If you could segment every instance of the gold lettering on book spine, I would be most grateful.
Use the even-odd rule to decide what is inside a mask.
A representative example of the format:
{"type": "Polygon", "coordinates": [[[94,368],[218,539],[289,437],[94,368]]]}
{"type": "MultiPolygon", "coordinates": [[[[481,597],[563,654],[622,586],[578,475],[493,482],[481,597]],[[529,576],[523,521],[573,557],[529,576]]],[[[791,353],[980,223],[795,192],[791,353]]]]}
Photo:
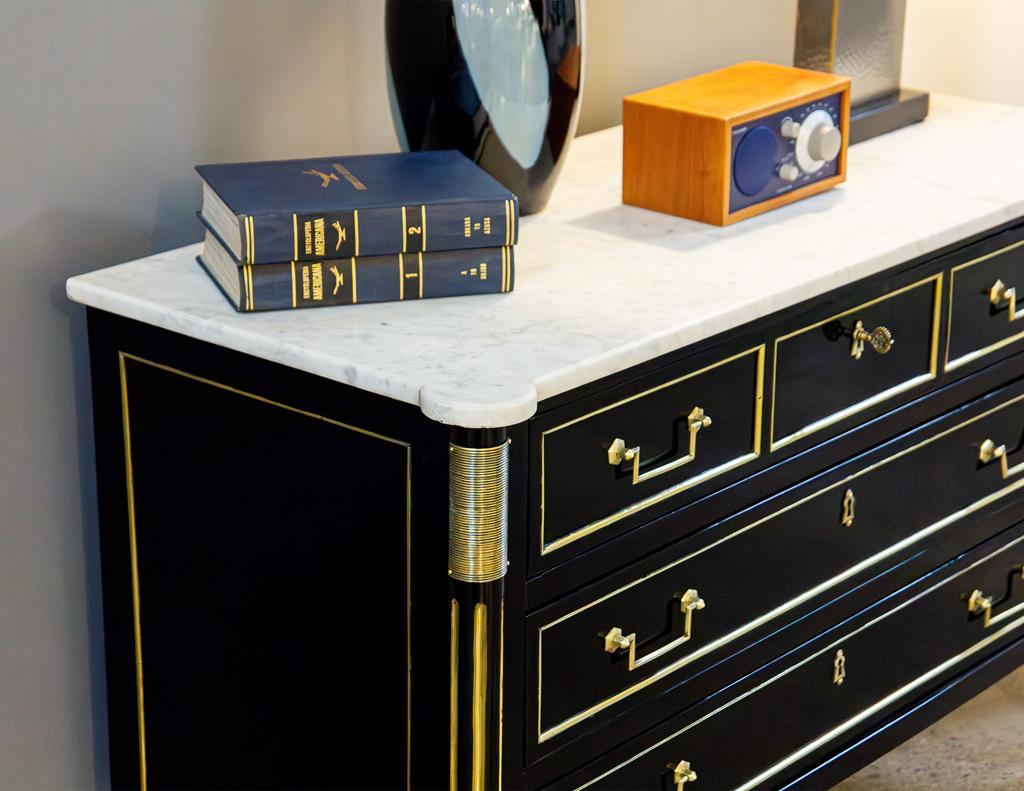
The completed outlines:
{"type": "Polygon", "coordinates": [[[482,583],[499,580],[505,575],[507,563],[508,466],[509,448],[507,442],[495,447],[483,448],[467,448],[453,444],[449,445],[449,474],[450,490],[449,513],[449,576],[463,582],[482,583]]]}

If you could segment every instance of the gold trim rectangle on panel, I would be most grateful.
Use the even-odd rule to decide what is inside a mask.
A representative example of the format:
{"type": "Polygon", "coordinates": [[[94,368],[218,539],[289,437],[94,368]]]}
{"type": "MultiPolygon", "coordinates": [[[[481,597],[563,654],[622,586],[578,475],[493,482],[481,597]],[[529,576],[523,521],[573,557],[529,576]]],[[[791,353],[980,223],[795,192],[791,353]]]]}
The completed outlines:
{"type": "Polygon", "coordinates": [[[411,443],[276,401],[256,394],[126,352],[119,350],[118,355],[125,464],[131,567],[134,639],[140,763],[140,788],[145,791],[148,782],[147,769],[141,629],[140,582],[138,570],[137,530],[132,460],[128,381],[126,361],[136,362],[247,398],[369,437],[394,444],[405,449],[406,545],[405,559],[406,573],[406,733],[406,786],[411,789],[411,696],[412,674],[411,639],[412,598],[411,577],[411,479],[412,447],[411,443]]]}
{"type": "MultiPolygon", "coordinates": [[[[738,787],[735,791],[745,791],[760,786],[773,776],[804,756],[834,739],[962,661],[987,647],[1000,638],[1024,625],[1023,617],[950,657],[938,665],[895,690],[782,759],[738,787]]],[[[831,652],[855,636],[892,616],[927,595],[1024,541],[1024,537],[1020,537],[892,608],[812,654],[713,710],[575,789],[580,791],[613,774],[620,769],[751,696],[816,659],[831,652]]]]}
{"type": "Polygon", "coordinates": [[[537,725],[538,743],[543,743],[568,730],[601,711],[681,669],[689,664],[797,607],[816,596],[942,529],[1024,487],[1024,477],[919,530],[758,617],[731,632],[693,650],[669,664],[546,730],[542,730],[543,696],[542,668],[543,654],[543,632],[631,588],[678,566],[738,536],[787,513],[824,494],[847,486],[853,481],[890,463],[917,451],[950,434],[1024,400],[1024,395],[1020,395],[851,474],[782,508],[748,524],[702,548],[650,572],[541,626],[538,630],[538,696],[537,725]]]}
{"type": "MultiPolygon", "coordinates": [[[[776,338],[773,344],[773,355],[769,441],[769,453],[847,418],[921,384],[935,379],[938,373],[938,353],[942,298],[943,273],[938,273],[826,318],[776,338]],[[914,376],[907,380],[818,420],[780,439],[775,439],[776,388],[778,351],[780,343],[876,304],[923,286],[929,282],[933,282],[933,301],[928,372],[914,376]]],[[[815,382],[808,382],[809,387],[815,382]]]]}
{"type": "Polygon", "coordinates": [[[969,268],[1020,247],[1024,245],[1024,239],[984,255],[975,258],[950,268],[949,291],[947,309],[947,329],[944,362],[944,371],[949,371],[969,363],[1016,341],[1024,339],[1024,330],[961,356],[951,361],[949,359],[951,339],[953,302],[955,294],[955,276],[957,272],[969,268]]]}
{"type": "Polygon", "coordinates": [[[765,355],[766,347],[764,343],[633,395],[580,416],[542,432],[540,448],[540,555],[547,555],[621,520],[744,464],[760,456],[761,446],[765,355]],[[545,442],[547,436],[565,428],[584,421],[594,416],[641,398],[752,354],[757,354],[754,400],[753,438],[750,452],[725,463],[679,482],[657,493],[630,504],[613,513],[549,542],[545,541],[545,475],[545,442]]]}

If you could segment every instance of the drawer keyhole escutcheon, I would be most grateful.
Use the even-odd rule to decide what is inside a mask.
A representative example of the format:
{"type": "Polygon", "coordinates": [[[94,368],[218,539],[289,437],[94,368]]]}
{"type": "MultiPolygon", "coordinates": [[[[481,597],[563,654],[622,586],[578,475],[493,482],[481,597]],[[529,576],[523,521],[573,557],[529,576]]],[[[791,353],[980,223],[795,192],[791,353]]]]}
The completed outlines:
{"type": "Polygon", "coordinates": [[[687,417],[688,431],[689,435],[688,454],[641,473],[640,468],[640,446],[628,448],[622,438],[615,438],[607,450],[608,463],[613,466],[619,466],[625,462],[632,462],[632,485],[646,481],[680,467],[695,460],[697,435],[702,428],[707,428],[712,424],[712,420],[701,407],[695,406],[687,417]]]}
{"type": "Polygon", "coordinates": [[[1005,445],[996,446],[994,442],[990,439],[986,439],[980,447],[979,454],[979,459],[982,464],[987,464],[997,459],[1000,461],[1001,477],[1005,479],[1017,474],[1024,472],[1024,462],[1018,464],[1013,467],[1009,466],[1007,455],[1007,450],[1005,445]]]}
{"type": "Polygon", "coordinates": [[[636,657],[636,633],[625,635],[620,627],[613,627],[604,634],[605,652],[614,654],[621,650],[628,649],[628,670],[631,671],[648,663],[690,640],[692,631],[692,618],[694,610],[702,610],[706,604],[695,589],[688,589],[680,599],[680,609],[684,616],[683,634],[671,642],[652,652],[641,657],[636,657]]]}
{"type": "Polygon", "coordinates": [[[1014,287],[1008,287],[998,278],[989,291],[989,298],[990,302],[994,307],[1005,301],[1007,303],[1008,315],[1008,321],[1013,322],[1020,318],[1024,317],[1024,309],[1019,314],[1016,309],[1016,296],[1014,287]]]}
{"type": "Polygon", "coordinates": [[[852,339],[850,356],[859,361],[863,353],[865,342],[875,351],[880,354],[888,354],[895,342],[891,332],[886,326],[879,326],[870,331],[865,329],[862,321],[858,320],[851,334],[852,339]]]}
{"type": "Polygon", "coordinates": [[[673,780],[676,786],[676,791],[684,791],[684,787],[687,782],[691,783],[697,780],[697,773],[692,770],[688,761],[683,760],[676,764],[668,764],[668,768],[673,771],[673,780]]]}
{"type": "Polygon", "coordinates": [[[854,524],[856,499],[852,489],[847,489],[844,495],[842,505],[842,515],[841,522],[843,526],[850,527],[854,524]]]}
{"type": "Polygon", "coordinates": [[[846,658],[842,649],[838,649],[835,655],[833,675],[833,684],[840,686],[843,684],[846,677],[846,658]]]}
{"type": "MultiPolygon", "coordinates": [[[[993,615],[994,598],[975,588],[966,599],[967,609],[970,614],[984,613],[983,628],[988,628],[992,625],[1011,617],[1024,609],[1023,602],[1001,612],[997,615],[993,615]]],[[[1024,566],[1018,566],[1011,569],[1014,580],[1019,579],[1024,581],[1024,566]]]]}

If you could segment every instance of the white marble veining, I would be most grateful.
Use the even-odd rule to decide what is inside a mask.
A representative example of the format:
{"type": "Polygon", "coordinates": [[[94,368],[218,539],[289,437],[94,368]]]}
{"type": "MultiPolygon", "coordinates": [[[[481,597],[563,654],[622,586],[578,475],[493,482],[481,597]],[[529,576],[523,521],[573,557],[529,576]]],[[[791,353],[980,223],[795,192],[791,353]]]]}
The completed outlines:
{"type": "Polygon", "coordinates": [[[509,426],[532,416],[539,401],[794,304],[1024,214],[1024,108],[933,95],[931,115],[925,122],[850,148],[847,182],[836,189],[722,229],[620,204],[621,128],[577,138],[547,211],[523,220],[517,254],[516,288],[512,294],[253,314],[236,314],[194,260],[198,247],[188,247],[72,278],[66,286],[72,300],[420,406],[425,415],[444,423],[473,427],[509,426]]]}

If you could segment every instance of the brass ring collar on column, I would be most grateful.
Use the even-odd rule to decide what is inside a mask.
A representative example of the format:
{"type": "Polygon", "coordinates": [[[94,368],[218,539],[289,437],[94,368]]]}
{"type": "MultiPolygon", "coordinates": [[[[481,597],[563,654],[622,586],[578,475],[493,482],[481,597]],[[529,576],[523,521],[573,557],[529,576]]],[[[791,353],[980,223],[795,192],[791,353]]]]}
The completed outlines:
{"type": "Polygon", "coordinates": [[[509,449],[507,441],[498,446],[485,448],[471,448],[449,444],[450,458],[449,551],[449,577],[465,582],[484,583],[500,579],[505,575],[507,564],[508,465],[509,449]]]}

